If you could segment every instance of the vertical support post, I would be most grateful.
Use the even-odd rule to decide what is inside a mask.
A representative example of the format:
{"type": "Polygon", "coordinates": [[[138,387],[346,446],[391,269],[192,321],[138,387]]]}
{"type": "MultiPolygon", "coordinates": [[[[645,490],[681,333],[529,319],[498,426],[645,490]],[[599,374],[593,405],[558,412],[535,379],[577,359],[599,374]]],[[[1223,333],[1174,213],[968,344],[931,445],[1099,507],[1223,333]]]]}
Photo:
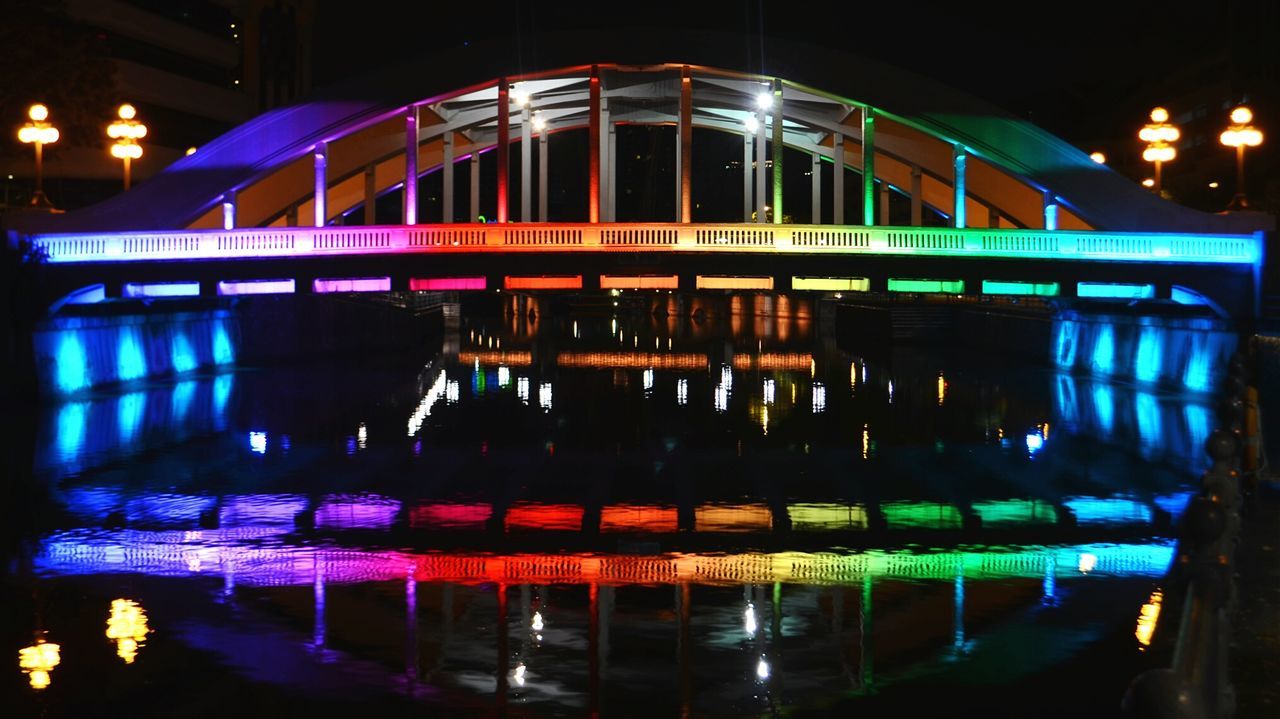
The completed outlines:
{"type": "MultiPolygon", "coordinates": [[[[617,146],[616,125],[609,120],[608,125],[607,164],[606,176],[607,198],[606,221],[611,222],[616,222],[617,180],[616,168],[617,162],[617,146]]],[[[608,111],[605,116],[608,117],[608,111]]]]}
{"type": "Polygon", "coordinates": [[[767,222],[766,198],[767,166],[767,146],[766,133],[768,116],[763,108],[758,107],[756,111],[757,124],[755,136],[755,200],[756,222],[763,223],[767,222]]]}
{"type": "Polygon", "coordinates": [[[752,157],[753,135],[745,130],[743,136],[744,140],[743,149],[743,222],[750,222],[753,207],[752,184],[753,173],[752,164],[752,157]]]}
{"type": "Polygon", "coordinates": [[[124,191],[128,191],[131,187],[131,160],[132,158],[126,155],[123,159],[123,185],[124,191]]]}
{"type": "Polygon", "coordinates": [[[548,179],[549,133],[545,127],[540,132],[538,141],[539,149],[539,158],[538,162],[539,176],[538,220],[542,222],[548,221],[548,200],[549,196],[548,179]]]}
{"type": "Polygon", "coordinates": [[[522,108],[521,113],[521,211],[520,221],[529,222],[533,221],[532,208],[532,157],[531,112],[527,102],[522,108]]]}
{"type": "Polygon", "coordinates": [[[772,115],[773,121],[772,135],[773,152],[772,175],[773,214],[773,224],[779,224],[783,223],[783,167],[785,150],[784,141],[783,87],[780,79],[774,79],[772,91],[773,95],[772,115]]]}
{"type": "Polygon", "coordinates": [[[962,145],[957,144],[954,148],[953,153],[954,176],[953,189],[953,227],[958,228],[966,227],[965,187],[966,163],[966,151],[962,145]]]}
{"type": "Polygon", "coordinates": [[[833,172],[833,225],[844,225],[844,172],[845,166],[844,135],[836,132],[833,136],[834,165],[833,172]]]}
{"type": "Polygon", "coordinates": [[[692,223],[692,201],[691,186],[692,164],[691,150],[692,138],[692,92],[691,69],[687,65],[682,68],[681,77],[681,89],[677,145],[677,165],[679,169],[678,195],[679,221],[683,223],[692,223]]]}
{"type": "Polygon", "coordinates": [[[454,223],[454,201],[455,181],[454,177],[455,163],[454,132],[448,130],[442,137],[443,148],[442,169],[442,222],[446,224],[454,223]]]}
{"type": "Polygon", "coordinates": [[[327,179],[326,175],[327,161],[327,143],[318,141],[314,149],[314,227],[324,227],[327,215],[326,206],[326,197],[327,179]]]}
{"type": "Polygon", "coordinates": [[[598,67],[592,66],[589,81],[588,139],[589,149],[589,196],[588,221],[597,224],[600,220],[600,128],[601,88],[598,67]]]}
{"type": "Polygon", "coordinates": [[[610,199],[611,187],[613,180],[611,164],[612,159],[611,154],[610,139],[612,128],[610,117],[608,98],[601,96],[600,124],[599,129],[600,135],[601,221],[606,222],[612,221],[610,210],[610,199]]]}
{"type": "Polygon", "coordinates": [[[509,126],[510,122],[509,113],[510,109],[509,86],[506,77],[499,79],[497,106],[497,200],[496,219],[498,223],[503,224],[509,221],[508,195],[509,167],[509,126]]]}
{"type": "Polygon", "coordinates": [[[910,174],[911,182],[910,192],[911,202],[911,225],[917,227],[923,225],[923,201],[922,194],[923,190],[922,171],[918,165],[912,165],[910,174]]]}
{"type": "Polygon", "coordinates": [[[469,188],[470,199],[469,197],[470,215],[469,222],[474,223],[479,221],[480,211],[480,153],[478,148],[473,148],[470,158],[469,164],[470,170],[469,188]]]}
{"type": "Polygon", "coordinates": [[[878,192],[879,204],[879,224],[886,226],[891,224],[890,219],[890,204],[891,192],[889,184],[881,179],[878,192]]]}
{"type": "Polygon", "coordinates": [[[821,218],[821,155],[817,152],[812,152],[811,157],[811,224],[820,224],[821,218]]]}
{"type": "Polygon", "coordinates": [[[1058,212],[1059,210],[1056,198],[1051,191],[1046,190],[1043,195],[1044,225],[1044,229],[1049,230],[1058,230],[1058,212]]]}
{"type": "Polygon", "coordinates": [[[874,153],[875,149],[874,130],[875,115],[873,110],[869,107],[864,107],[862,111],[862,193],[863,215],[862,224],[870,226],[875,224],[875,166],[874,153]]]}
{"type": "Polygon", "coordinates": [[[236,194],[233,189],[224,194],[222,203],[223,219],[223,230],[229,230],[234,229],[236,225],[236,194]]]}
{"type": "Polygon", "coordinates": [[[998,208],[994,206],[988,206],[988,218],[987,227],[993,229],[1000,229],[1000,222],[1001,214],[998,208]]]}
{"type": "Polygon", "coordinates": [[[406,112],[406,137],[405,170],[402,219],[404,225],[412,225],[417,224],[418,197],[418,126],[419,114],[417,105],[411,105],[406,112]]]}
{"type": "Polygon", "coordinates": [[[364,174],[364,224],[367,226],[376,224],[376,164],[370,164],[365,167],[364,174]]]}

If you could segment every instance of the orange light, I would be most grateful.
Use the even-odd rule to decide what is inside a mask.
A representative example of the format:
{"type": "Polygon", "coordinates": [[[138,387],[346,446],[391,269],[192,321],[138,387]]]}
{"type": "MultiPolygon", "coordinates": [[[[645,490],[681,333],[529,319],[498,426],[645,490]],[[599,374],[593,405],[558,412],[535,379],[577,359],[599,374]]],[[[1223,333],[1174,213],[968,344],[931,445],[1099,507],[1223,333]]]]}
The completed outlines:
{"type": "Polygon", "coordinates": [[[678,275],[648,275],[634,276],[600,275],[600,289],[678,289],[678,275]]]}
{"type": "Polygon", "coordinates": [[[807,371],[812,369],[814,361],[812,355],[807,353],[762,353],[758,355],[734,355],[732,362],[734,368],[740,370],[784,370],[807,371]]]}
{"type": "Polygon", "coordinates": [[[695,529],[700,532],[740,532],[769,531],[772,526],[772,514],[767,505],[761,504],[722,505],[706,504],[695,507],[695,529]]]}
{"type": "Polygon", "coordinates": [[[646,369],[651,368],[669,370],[702,370],[709,366],[708,355],[693,353],[606,352],[564,352],[557,355],[556,364],[561,367],[585,368],[646,369]]]}
{"type": "Polygon", "coordinates": [[[471,365],[477,362],[483,366],[505,365],[512,366],[528,366],[532,364],[532,356],[530,352],[524,351],[483,351],[479,352],[459,352],[458,359],[461,364],[471,365]]]}
{"type": "Polygon", "coordinates": [[[625,532],[670,533],[676,532],[678,528],[678,511],[675,507],[636,505],[610,505],[602,508],[600,531],[605,532],[625,532]]]}
{"type": "Polygon", "coordinates": [[[47,120],[49,113],[47,106],[41,103],[35,103],[28,108],[28,115],[29,119],[35,122],[43,122],[47,120]]]}
{"type": "Polygon", "coordinates": [[[505,526],[507,530],[551,530],[580,531],[584,510],[583,506],[564,504],[541,504],[518,502],[508,508],[505,518],[505,526]]]}
{"type": "Polygon", "coordinates": [[[582,276],[577,274],[572,276],[504,276],[504,288],[510,290],[523,289],[527,290],[568,289],[582,289],[582,276]]]}

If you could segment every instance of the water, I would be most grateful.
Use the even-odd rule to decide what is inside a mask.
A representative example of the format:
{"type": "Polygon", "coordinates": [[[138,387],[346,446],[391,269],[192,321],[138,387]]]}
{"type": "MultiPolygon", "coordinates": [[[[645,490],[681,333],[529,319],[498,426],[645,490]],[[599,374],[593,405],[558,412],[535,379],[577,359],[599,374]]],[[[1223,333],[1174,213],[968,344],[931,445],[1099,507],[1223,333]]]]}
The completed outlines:
{"type": "Polygon", "coordinates": [[[29,668],[10,667],[4,702],[25,713],[80,716],[436,711],[454,715],[758,715],[968,707],[1005,714],[1113,712],[1128,680],[1144,667],[1144,640],[1173,550],[1171,526],[1186,504],[1211,420],[1206,397],[980,354],[873,346],[823,330],[808,302],[767,297],[723,302],[686,298],[695,320],[610,305],[560,315],[532,301],[504,317],[471,315],[421,357],[191,374],[51,404],[36,422],[31,460],[32,506],[5,510],[22,536],[6,545],[3,633],[11,652],[37,646],[29,668]]]}

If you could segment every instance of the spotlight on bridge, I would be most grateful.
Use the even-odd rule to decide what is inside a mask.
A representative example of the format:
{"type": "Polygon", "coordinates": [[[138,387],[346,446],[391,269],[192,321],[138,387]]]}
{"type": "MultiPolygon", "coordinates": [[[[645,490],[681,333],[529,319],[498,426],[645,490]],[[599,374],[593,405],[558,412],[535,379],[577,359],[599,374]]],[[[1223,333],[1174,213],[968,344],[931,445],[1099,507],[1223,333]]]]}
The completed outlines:
{"type": "Polygon", "coordinates": [[[758,108],[766,110],[771,108],[773,103],[773,95],[769,92],[762,92],[757,95],[756,101],[758,108]]]}
{"type": "Polygon", "coordinates": [[[531,100],[531,95],[526,91],[518,89],[513,89],[511,92],[512,101],[518,106],[522,108],[528,106],[531,100]]]}
{"type": "Polygon", "coordinates": [[[1099,151],[1095,151],[1088,156],[1096,163],[1105,165],[1107,161],[1107,158],[1105,154],[1099,151]]]}
{"type": "Polygon", "coordinates": [[[754,134],[759,128],[759,124],[757,118],[753,115],[749,115],[745,120],[744,125],[748,133],[754,134]]]}
{"type": "Polygon", "coordinates": [[[535,113],[532,119],[532,126],[535,131],[540,132],[544,131],[547,125],[546,119],[540,113],[535,113]]]}

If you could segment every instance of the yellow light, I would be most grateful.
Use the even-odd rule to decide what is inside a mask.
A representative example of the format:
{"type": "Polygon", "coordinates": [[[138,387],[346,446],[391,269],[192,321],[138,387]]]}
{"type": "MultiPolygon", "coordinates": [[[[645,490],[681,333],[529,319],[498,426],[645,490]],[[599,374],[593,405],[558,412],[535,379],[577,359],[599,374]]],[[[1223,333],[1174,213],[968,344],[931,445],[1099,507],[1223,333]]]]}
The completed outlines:
{"type": "Polygon", "coordinates": [[[1163,123],[1168,121],[1169,115],[1166,109],[1162,107],[1154,107],[1150,113],[1151,120],[1156,123],[1163,123]]]}
{"type": "Polygon", "coordinates": [[[1148,125],[1143,127],[1139,132],[1139,139],[1145,142],[1154,142],[1158,140],[1158,135],[1157,128],[1148,125]]]}
{"type": "Polygon", "coordinates": [[[1253,147],[1261,144],[1263,139],[1261,131],[1249,126],[1240,132],[1241,141],[1244,145],[1253,147]]]}
{"type": "Polygon", "coordinates": [[[1154,187],[1154,179],[1150,178],[1147,178],[1142,181],[1142,185],[1149,188],[1154,187]]]}
{"type": "Polygon", "coordinates": [[[1245,125],[1252,121],[1253,117],[1252,111],[1246,106],[1240,106],[1231,111],[1230,118],[1233,123],[1239,125],[1245,125]]]}
{"type": "Polygon", "coordinates": [[[136,114],[136,108],[127,102],[119,106],[118,111],[118,116],[124,120],[131,120],[135,118],[136,114]]]}
{"type": "Polygon", "coordinates": [[[44,642],[43,638],[38,638],[34,645],[19,650],[19,665],[22,670],[29,675],[30,686],[35,689],[44,689],[50,684],[50,671],[60,663],[60,644],[44,642]]]}
{"type": "Polygon", "coordinates": [[[106,637],[117,642],[117,654],[127,663],[133,663],[136,657],[137,651],[149,630],[145,613],[137,603],[126,599],[112,600],[111,613],[107,621],[106,637]]]}
{"type": "Polygon", "coordinates": [[[1135,631],[1135,636],[1138,640],[1140,645],[1139,650],[1144,651],[1149,646],[1160,615],[1162,602],[1162,592],[1159,588],[1150,595],[1149,601],[1141,607],[1135,631]]]}
{"type": "Polygon", "coordinates": [[[193,146],[188,148],[185,152],[185,155],[189,156],[196,153],[197,149],[197,148],[193,146]]]}
{"type": "Polygon", "coordinates": [[[143,153],[141,146],[130,142],[117,142],[111,146],[110,151],[112,156],[118,159],[137,159],[141,157],[143,153]]]}
{"type": "Polygon", "coordinates": [[[937,397],[938,405],[942,406],[945,399],[947,384],[942,373],[939,373],[937,381],[937,397]]]}
{"type": "Polygon", "coordinates": [[[1242,144],[1239,137],[1239,133],[1235,130],[1229,129],[1220,133],[1220,143],[1226,146],[1236,147],[1242,144]]]}
{"type": "Polygon", "coordinates": [[[1106,164],[1107,159],[1105,154],[1099,151],[1095,151],[1090,154],[1090,158],[1096,163],[1101,164],[1106,164]]]}
{"type": "Polygon", "coordinates": [[[1210,189],[1216,189],[1220,186],[1220,182],[1214,181],[1207,184],[1210,189]]]}
{"type": "Polygon", "coordinates": [[[49,114],[47,106],[40,103],[35,103],[28,108],[28,115],[31,120],[35,122],[42,122],[46,120],[49,114]]]}
{"type": "Polygon", "coordinates": [[[862,457],[864,460],[869,458],[869,425],[864,424],[862,435],[862,457]]]}
{"type": "Polygon", "coordinates": [[[1143,160],[1150,162],[1167,162],[1173,160],[1176,156],[1176,149],[1172,147],[1164,145],[1157,145],[1146,148],[1143,152],[1143,160]]]}

